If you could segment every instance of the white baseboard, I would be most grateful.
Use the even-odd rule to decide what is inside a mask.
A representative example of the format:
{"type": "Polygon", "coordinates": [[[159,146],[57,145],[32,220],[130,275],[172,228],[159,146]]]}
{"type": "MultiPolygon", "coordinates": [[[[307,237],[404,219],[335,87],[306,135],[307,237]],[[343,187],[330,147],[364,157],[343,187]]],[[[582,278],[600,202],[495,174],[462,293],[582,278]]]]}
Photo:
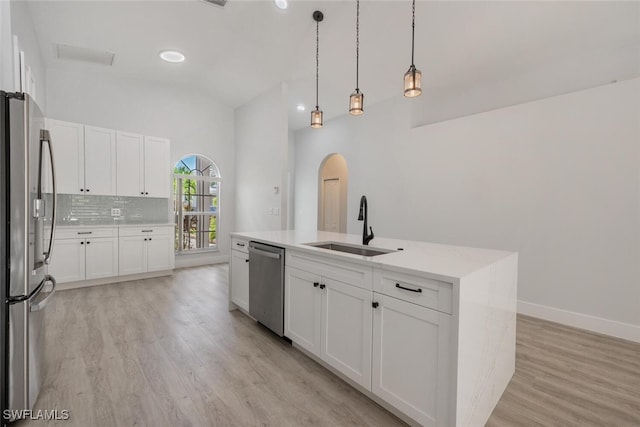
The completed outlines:
{"type": "Polygon", "coordinates": [[[177,255],[175,258],[175,268],[193,267],[198,266],[217,264],[229,262],[229,258],[228,254],[208,253],[201,254],[193,254],[177,255]]]}
{"type": "Polygon", "coordinates": [[[527,302],[519,300],[517,309],[518,313],[586,330],[636,342],[640,342],[640,326],[611,320],[555,308],[527,302]]]}
{"type": "Polygon", "coordinates": [[[173,270],[164,270],[162,271],[136,274],[121,276],[115,276],[99,279],[88,280],[75,282],[61,283],[56,286],[56,290],[67,290],[100,285],[117,283],[130,281],[147,279],[173,275],[173,270]]]}

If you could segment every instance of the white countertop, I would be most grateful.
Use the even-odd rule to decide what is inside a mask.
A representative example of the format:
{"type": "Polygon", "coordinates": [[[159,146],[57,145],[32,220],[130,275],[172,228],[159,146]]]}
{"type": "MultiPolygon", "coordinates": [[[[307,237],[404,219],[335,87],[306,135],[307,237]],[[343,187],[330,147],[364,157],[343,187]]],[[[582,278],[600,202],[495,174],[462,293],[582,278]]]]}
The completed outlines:
{"type": "Polygon", "coordinates": [[[305,245],[306,243],[323,242],[335,242],[361,245],[362,239],[361,235],[356,235],[318,231],[281,230],[280,231],[246,232],[233,232],[230,236],[241,237],[291,249],[300,250],[344,260],[349,260],[362,264],[367,264],[422,275],[436,279],[450,281],[456,281],[474,272],[509,256],[516,254],[515,252],[457,246],[402,240],[381,238],[377,237],[369,243],[369,248],[393,249],[403,248],[403,250],[391,253],[369,257],[314,247],[305,245]]]}
{"type": "Polygon", "coordinates": [[[147,227],[158,227],[162,226],[164,227],[168,226],[175,227],[175,223],[136,223],[134,224],[109,224],[89,225],[85,224],[71,225],[57,225],[55,229],[86,229],[109,228],[124,228],[147,227]]]}

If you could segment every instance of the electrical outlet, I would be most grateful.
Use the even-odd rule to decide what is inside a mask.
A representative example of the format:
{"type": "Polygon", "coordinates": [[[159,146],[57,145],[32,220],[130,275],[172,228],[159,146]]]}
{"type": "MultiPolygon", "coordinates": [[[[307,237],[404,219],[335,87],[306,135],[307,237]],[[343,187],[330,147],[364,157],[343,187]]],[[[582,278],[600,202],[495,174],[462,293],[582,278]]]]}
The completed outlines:
{"type": "Polygon", "coordinates": [[[119,208],[111,208],[111,216],[115,217],[119,217],[121,214],[121,209],[119,208]]]}

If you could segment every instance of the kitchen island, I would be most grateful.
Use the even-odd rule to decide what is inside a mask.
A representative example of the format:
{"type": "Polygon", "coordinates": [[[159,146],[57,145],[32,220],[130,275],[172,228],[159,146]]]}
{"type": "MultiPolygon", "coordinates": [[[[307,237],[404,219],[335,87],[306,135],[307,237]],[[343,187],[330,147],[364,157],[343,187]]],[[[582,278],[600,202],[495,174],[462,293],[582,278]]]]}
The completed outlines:
{"type": "Polygon", "coordinates": [[[374,239],[366,249],[380,249],[381,255],[368,256],[317,247],[318,244],[331,242],[335,247],[358,252],[362,236],[316,231],[233,232],[229,295],[231,309],[238,307],[248,314],[248,241],[255,241],[285,248],[285,273],[284,332],[295,346],[325,366],[365,394],[411,424],[430,426],[484,426],[515,370],[515,344],[518,253],[502,251],[381,238],[374,239]]]}

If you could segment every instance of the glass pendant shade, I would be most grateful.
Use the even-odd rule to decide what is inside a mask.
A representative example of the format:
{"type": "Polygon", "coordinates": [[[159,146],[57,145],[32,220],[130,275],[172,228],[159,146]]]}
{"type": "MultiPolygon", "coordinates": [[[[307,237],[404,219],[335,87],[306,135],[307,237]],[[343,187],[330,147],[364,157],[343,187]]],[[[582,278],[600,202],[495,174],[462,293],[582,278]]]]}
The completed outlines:
{"type": "Polygon", "coordinates": [[[416,69],[414,65],[411,66],[404,76],[404,97],[415,97],[420,95],[422,91],[421,88],[421,72],[416,69]]]}
{"type": "Polygon", "coordinates": [[[359,115],[363,114],[363,102],[364,94],[359,91],[357,88],[350,96],[349,113],[353,115],[359,115]]]}
{"type": "Polygon", "coordinates": [[[311,112],[311,127],[314,128],[321,128],[323,125],[323,114],[322,109],[321,111],[317,105],[316,109],[311,112]]]}

